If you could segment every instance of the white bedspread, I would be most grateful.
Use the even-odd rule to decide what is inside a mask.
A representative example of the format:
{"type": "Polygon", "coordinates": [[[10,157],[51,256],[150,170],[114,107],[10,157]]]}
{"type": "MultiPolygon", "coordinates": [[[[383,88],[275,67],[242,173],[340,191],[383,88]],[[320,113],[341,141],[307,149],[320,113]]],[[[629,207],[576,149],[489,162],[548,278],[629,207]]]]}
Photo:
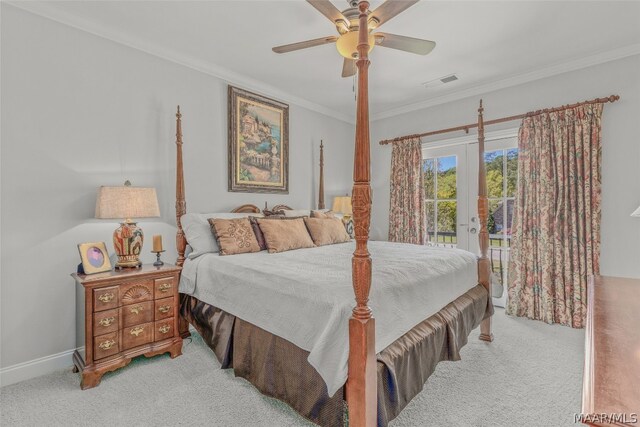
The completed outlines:
{"type": "MultiPolygon", "coordinates": [[[[227,256],[207,254],[185,262],[180,281],[180,292],[191,295],[289,341],[310,353],[308,360],[326,382],[329,395],[333,395],[347,380],[348,342],[348,320],[355,302],[351,281],[351,258],[356,245],[352,242],[342,244],[270,254],[265,251],[257,253],[227,256]]],[[[371,241],[369,247],[373,263],[373,275],[369,304],[376,319],[376,353],[382,350],[419,323],[433,314],[477,284],[477,264],[475,255],[463,250],[371,241]]]]}

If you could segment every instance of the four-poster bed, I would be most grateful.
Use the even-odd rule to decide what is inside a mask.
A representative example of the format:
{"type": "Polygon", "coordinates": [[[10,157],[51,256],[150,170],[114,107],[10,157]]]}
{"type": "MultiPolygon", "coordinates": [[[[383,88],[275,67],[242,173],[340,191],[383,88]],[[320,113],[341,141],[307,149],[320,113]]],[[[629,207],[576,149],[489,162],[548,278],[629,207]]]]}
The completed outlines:
{"type": "MultiPolygon", "coordinates": [[[[181,336],[188,336],[188,323],[192,324],[218,357],[223,368],[233,367],[236,375],[246,378],[263,393],[283,400],[308,419],[323,425],[341,425],[345,398],[348,411],[349,425],[359,426],[387,425],[419,391],[440,360],[459,360],[459,349],[464,345],[471,330],[481,325],[480,340],[492,341],[491,314],[490,263],[487,254],[489,243],[487,225],[488,204],[484,164],[483,109],[478,109],[478,126],[480,161],[478,207],[480,226],[480,256],[477,260],[465,251],[385,242],[368,242],[371,215],[370,148],[368,101],[368,57],[367,18],[368,2],[362,0],[359,4],[358,85],[357,114],[352,200],[355,229],[355,246],[351,243],[292,251],[275,255],[246,254],[223,257],[210,254],[199,257],[197,263],[184,257],[188,244],[181,222],[186,209],[183,169],[181,115],[178,108],[177,118],[176,243],[178,254],[177,265],[183,266],[181,286],[181,336]],[[304,271],[310,258],[295,253],[311,250],[317,263],[315,275],[325,281],[319,287],[308,286],[313,277],[277,277],[285,286],[267,288],[270,280],[252,281],[256,271],[277,263],[275,257],[292,271],[304,271]],[[259,320],[258,314],[270,293],[282,292],[276,297],[293,302],[287,307],[274,307],[271,314],[279,313],[285,326],[259,320]],[[332,277],[342,279],[351,276],[351,286],[356,302],[347,323],[345,305],[351,306],[344,287],[336,287],[330,297],[319,294],[321,288],[331,286],[332,277]],[[315,306],[336,305],[331,313],[337,313],[336,327],[330,328],[313,323],[315,306]],[[286,323],[308,330],[308,335],[321,335],[321,339],[306,346],[295,335],[277,334],[274,330],[286,329],[286,323]],[[404,283],[385,269],[385,264],[410,264],[416,273],[404,283]],[[340,362],[334,379],[322,363],[343,360],[340,351],[346,351],[346,383],[340,383],[340,362]],[[429,302],[438,306],[432,311],[412,312],[410,306],[417,301],[429,302]],[[436,277],[429,262],[450,265],[450,270],[436,277]],[[216,282],[240,280],[237,285],[216,289],[216,282]],[[335,264],[334,258],[346,259],[348,250],[354,250],[351,262],[335,264]],[[239,257],[250,262],[252,271],[246,274],[239,257]],[[407,295],[395,289],[391,294],[383,294],[393,286],[402,286],[407,295]],[[427,275],[435,293],[425,294],[427,275]],[[385,307],[392,294],[399,299],[394,306],[385,307]],[[279,310],[300,311],[289,319],[279,310]],[[370,304],[376,308],[376,316],[380,322],[378,332],[370,304]],[[401,333],[390,331],[403,322],[407,323],[401,333]],[[295,294],[304,283],[307,295],[295,294]],[[373,266],[370,250],[381,263],[373,266]],[[374,272],[376,285],[372,291],[372,276],[374,272]],[[462,277],[468,278],[473,283],[463,283],[462,277]],[[332,339],[344,336],[344,343],[332,339]],[[446,288],[453,294],[441,294],[446,288]],[[322,326],[320,333],[313,329],[322,326]]],[[[244,205],[233,210],[237,214],[260,214],[256,205],[244,205]]],[[[324,202],[323,178],[320,179],[319,206],[324,202]]],[[[325,161],[321,156],[321,178],[325,161]]],[[[274,209],[291,209],[280,204],[274,209]]]]}

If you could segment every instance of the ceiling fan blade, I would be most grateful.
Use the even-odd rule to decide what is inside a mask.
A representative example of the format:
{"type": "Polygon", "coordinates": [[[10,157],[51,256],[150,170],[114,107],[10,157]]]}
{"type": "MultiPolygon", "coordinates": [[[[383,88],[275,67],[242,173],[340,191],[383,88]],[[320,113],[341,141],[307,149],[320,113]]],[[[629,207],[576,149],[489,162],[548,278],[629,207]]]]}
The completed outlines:
{"type": "Polygon", "coordinates": [[[345,31],[348,31],[349,25],[349,20],[342,14],[340,10],[335,7],[329,0],[308,0],[306,1],[330,20],[336,25],[341,25],[345,31]]]}
{"type": "Polygon", "coordinates": [[[379,33],[374,34],[377,45],[384,47],[400,50],[421,55],[426,55],[432,51],[437,44],[433,41],[398,35],[387,33],[379,33]]]}
{"type": "Polygon", "coordinates": [[[383,24],[392,18],[399,14],[419,1],[420,0],[387,0],[373,11],[369,16],[369,26],[371,29],[376,28],[383,24]]]}
{"type": "Polygon", "coordinates": [[[336,36],[328,36],[326,37],[295,43],[274,47],[272,48],[273,52],[278,53],[285,53],[302,49],[318,46],[335,42],[339,38],[336,36]]]}
{"type": "Polygon", "coordinates": [[[356,61],[353,59],[344,58],[342,73],[342,77],[350,77],[356,74],[357,72],[356,61]]]}

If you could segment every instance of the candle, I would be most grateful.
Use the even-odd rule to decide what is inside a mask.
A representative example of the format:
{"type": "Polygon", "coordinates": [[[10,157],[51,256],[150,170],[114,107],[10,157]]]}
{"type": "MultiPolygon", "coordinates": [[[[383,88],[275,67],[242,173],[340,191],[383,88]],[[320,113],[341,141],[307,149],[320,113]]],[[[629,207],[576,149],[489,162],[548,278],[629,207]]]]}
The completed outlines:
{"type": "Polygon", "coordinates": [[[154,235],[153,238],[153,252],[160,252],[163,250],[162,247],[162,236],[160,235],[154,235]]]}

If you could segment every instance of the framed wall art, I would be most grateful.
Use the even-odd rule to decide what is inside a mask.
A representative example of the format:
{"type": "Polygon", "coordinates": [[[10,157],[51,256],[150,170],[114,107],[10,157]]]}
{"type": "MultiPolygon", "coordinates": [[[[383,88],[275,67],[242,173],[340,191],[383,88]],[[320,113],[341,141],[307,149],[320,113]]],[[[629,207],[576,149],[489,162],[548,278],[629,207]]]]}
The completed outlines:
{"type": "Polygon", "coordinates": [[[84,243],[78,244],[78,248],[80,255],[83,269],[85,274],[101,273],[102,272],[110,271],[112,267],[111,264],[106,246],[104,242],[97,242],[93,243],[84,243]]]}
{"type": "Polygon", "coordinates": [[[281,102],[231,86],[228,87],[229,165],[228,171],[229,175],[228,190],[234,192],[273,193],[288,194],[289,181],[288,176],[289,134],[289,106],[281,102]]]}

